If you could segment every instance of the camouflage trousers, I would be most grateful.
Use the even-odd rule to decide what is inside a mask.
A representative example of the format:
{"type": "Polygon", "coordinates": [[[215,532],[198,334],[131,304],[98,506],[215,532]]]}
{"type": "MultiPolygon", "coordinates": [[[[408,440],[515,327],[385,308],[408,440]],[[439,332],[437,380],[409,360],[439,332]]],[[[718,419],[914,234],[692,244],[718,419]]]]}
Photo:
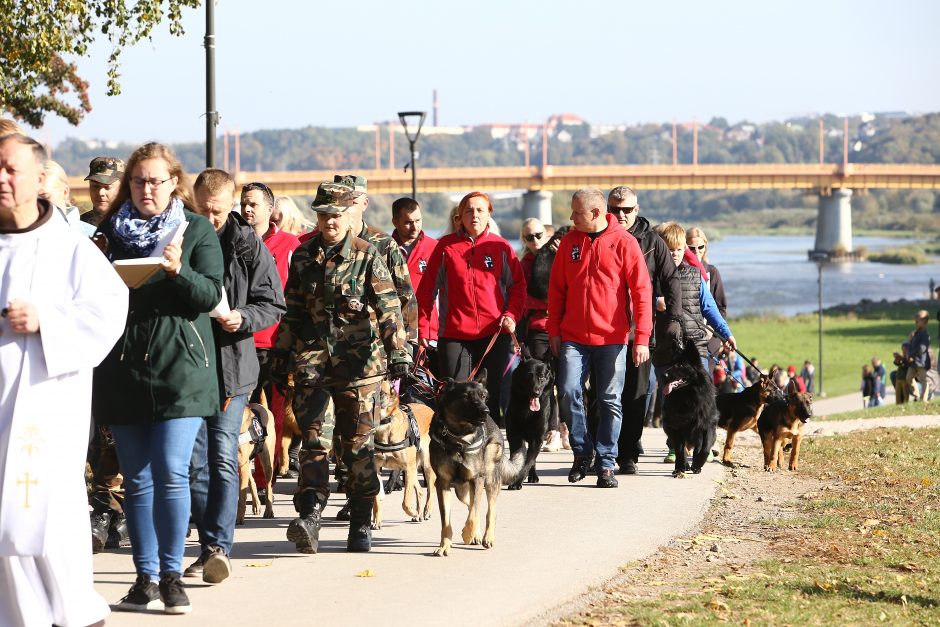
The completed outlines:
{"type": "Polygon", "coordinates": [[[300,468],[297,492],[294,497],[295,509],[302,515],[308,513],[315,503],[325,504],[329,494],[329,454],[335,438],[341,448],[334,456],[347,467],[346,492],[350,498],[372,498],[379,492],[379,482],[373,461],[374,449],[373,430],[379,419],[378,405],[380,382],[358,387],[296,387],[292,407],[302,433],[303,442],[299,457],[300,468]]]}
{"type": "Polygon", "coordinates": [[[90,447],[90,463],[93,475],[92,484],[92,491],[89,501],[95,512],[111,511],[122,515],[124,494],[122,486],[123,478],[120,470],[114,442],[109,427],[97,426],[90,447]]]}

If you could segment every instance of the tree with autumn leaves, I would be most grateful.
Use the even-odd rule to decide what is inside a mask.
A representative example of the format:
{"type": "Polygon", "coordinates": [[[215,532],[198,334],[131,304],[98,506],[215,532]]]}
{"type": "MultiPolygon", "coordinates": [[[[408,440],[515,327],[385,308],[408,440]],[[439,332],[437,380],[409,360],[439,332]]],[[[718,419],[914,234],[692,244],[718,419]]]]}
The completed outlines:
{"type": "Polygon", "coordinates": [[[0,0],[0,90],[0,110],[35,127],[40,127],[47,114],[59,115],[77,126],[85,114],[92,110],[87,91],[88,83],[79,75],[75,60],[86,55],[92,42],[102,36],[112,44],[107,63],[108,96],[120,94],[120,55],[124,49],[150,37],[153,29],[165,20],[172,35],[182,35],[182,8],[199,7],[201,0],[142,0],[135,2],[120,0],[0,0]]]}

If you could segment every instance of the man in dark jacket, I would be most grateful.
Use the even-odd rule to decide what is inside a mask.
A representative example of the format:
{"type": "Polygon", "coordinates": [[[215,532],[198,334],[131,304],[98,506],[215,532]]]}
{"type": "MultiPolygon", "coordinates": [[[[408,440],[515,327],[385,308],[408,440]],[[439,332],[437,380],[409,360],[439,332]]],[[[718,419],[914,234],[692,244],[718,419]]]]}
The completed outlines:
{"type": "Polygon", "coordinates": [[[197,436],[190,469],[190,486],[192,498],[192,516],[197,526],[202,555],[183,572],[186,577],[202,577],[207,583],[219,583],[229,576],[231,569],[228,557],[233,541],[239,480],[237,464],[238,441],[243,415],[249,396],[256,386],[259,372],[259,364],[254,346],[253,333],[277,323],[286,310],[283,292],[273,257],[241,215],[231,212],[234,203],[235,181],[226,171],[208,168],[198,176],[194,185],[195,200],[198,211],[209,219],[219,236],[225,269],[222,302],[211,315],[217,320],[212,326],[217,355],[221,410],[214,415],[207,417],[197,436]]]}
{"type": "MultiPolygon", "coordinates": [[[[665,335],[678,333],[681,313],[681,289],[675,265],[663,240],[655,233],[646,219],[638,216],[639,210],[637,195],[630,187],[618,186],[610,191],[607,201],[608,213],[614,215],[623,227],[635,237],[644,256],[651,281],[656,304],[654,308],[655,328],[665,335]]],[[[618,465],[622,474],[635,474],[639,455],[642,450],[641,439],[646,414],[653,387],[652,361],[647,361],[636,366],[628,359],[622,400],[623,422],[618,445],[618,465]]],[[[670,341],[669,337],[661,337],[659,341],[670,341]]],[[[630,337],[630,350],[632,350],[633,333],[630,337]]],[[[655,345],[655,334],[650,347],[655,345]]]]}

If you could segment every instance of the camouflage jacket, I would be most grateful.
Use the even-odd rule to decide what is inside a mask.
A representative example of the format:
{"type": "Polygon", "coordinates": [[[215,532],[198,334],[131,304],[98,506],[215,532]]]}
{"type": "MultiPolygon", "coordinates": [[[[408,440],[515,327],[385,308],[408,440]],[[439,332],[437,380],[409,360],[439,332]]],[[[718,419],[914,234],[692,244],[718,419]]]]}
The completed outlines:
{"type": "Polygon", "coordinates": [[[400,305],[404,320],[404,326],[408,342],[417,346],[418,338],[418,308],[405,256],[393,238],[377,228],[363,222],[363,227],[358,237],[369,242],[377,249],[391,273],[393,282],[400,301],[400,305]]]}
{"type": "Polygon", "coordinates": [[[317,235],[294,251],[284,292],[287,307],[276,336],[272,367],[273,380],[283,382],[291,372],[296,382],[305,385],[351,384],[363,379],[385,374],[388,366],[399,362],[410,363],[399,302],[391,276],[379,252],[365,240],[349,235],[328,259],[321,246],[321,236],[317,235]]]}

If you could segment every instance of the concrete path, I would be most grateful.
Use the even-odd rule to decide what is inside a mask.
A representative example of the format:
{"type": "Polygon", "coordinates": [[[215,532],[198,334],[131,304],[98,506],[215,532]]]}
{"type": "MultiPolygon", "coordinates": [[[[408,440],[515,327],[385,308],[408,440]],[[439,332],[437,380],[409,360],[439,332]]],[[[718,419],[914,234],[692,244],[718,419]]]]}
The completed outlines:
{"type": "MultiPolygon", "coordinates": [[[[419,523],[407,522],[400,507],[401,491],[387,497],[384,528],[375,533],[374,550],[366,555],[345,553],[346,524],[334,521],[342,496],[331,498],[317,556],[299,555],[285,537],[286,525],[294,515],[287,481],[277,486],[274,521],[249,516],[236,533],[232,577],[215,587],[196,579],[186,581],[194,612],[186,617],[113,612],[107,623],[115,627],[174,623],[200,626],[345,624],[416,625],[515,625],[533,621],[615,575],[619,566],[648,555],[677,535],[683,534],[699,523],[725,469],[717,463],[707,464],[703,474],[679,480],[670,476],[671,466],[662,463],[666,440],[661,430],[649,429],[643,439],[648,454],[641,459],[638,476],[619,476],[620,489],[595,489],[593,476],[573,486],[566,481],[572,458],[571,452],[541,453],[538,466],[542,482],[517,492],[502,491],[499,498],[496,546],[488,550],[456,543],[449,558],[430,556],[439,543],[440,525],[436,501],[432,520],[419,523]],[[358,576],[368,569],[374,576],[358,576]]],[[[125,595],[135,576],[129,550],[97,554],[94,559],[96,588],[112,604],[125,595]]],[[[466,517],[466,508],[454,499],[454,527],[459,531],[466,517]]],[[[198,556],[197,545],[188,542],[184,567],[198,556]]]]}

